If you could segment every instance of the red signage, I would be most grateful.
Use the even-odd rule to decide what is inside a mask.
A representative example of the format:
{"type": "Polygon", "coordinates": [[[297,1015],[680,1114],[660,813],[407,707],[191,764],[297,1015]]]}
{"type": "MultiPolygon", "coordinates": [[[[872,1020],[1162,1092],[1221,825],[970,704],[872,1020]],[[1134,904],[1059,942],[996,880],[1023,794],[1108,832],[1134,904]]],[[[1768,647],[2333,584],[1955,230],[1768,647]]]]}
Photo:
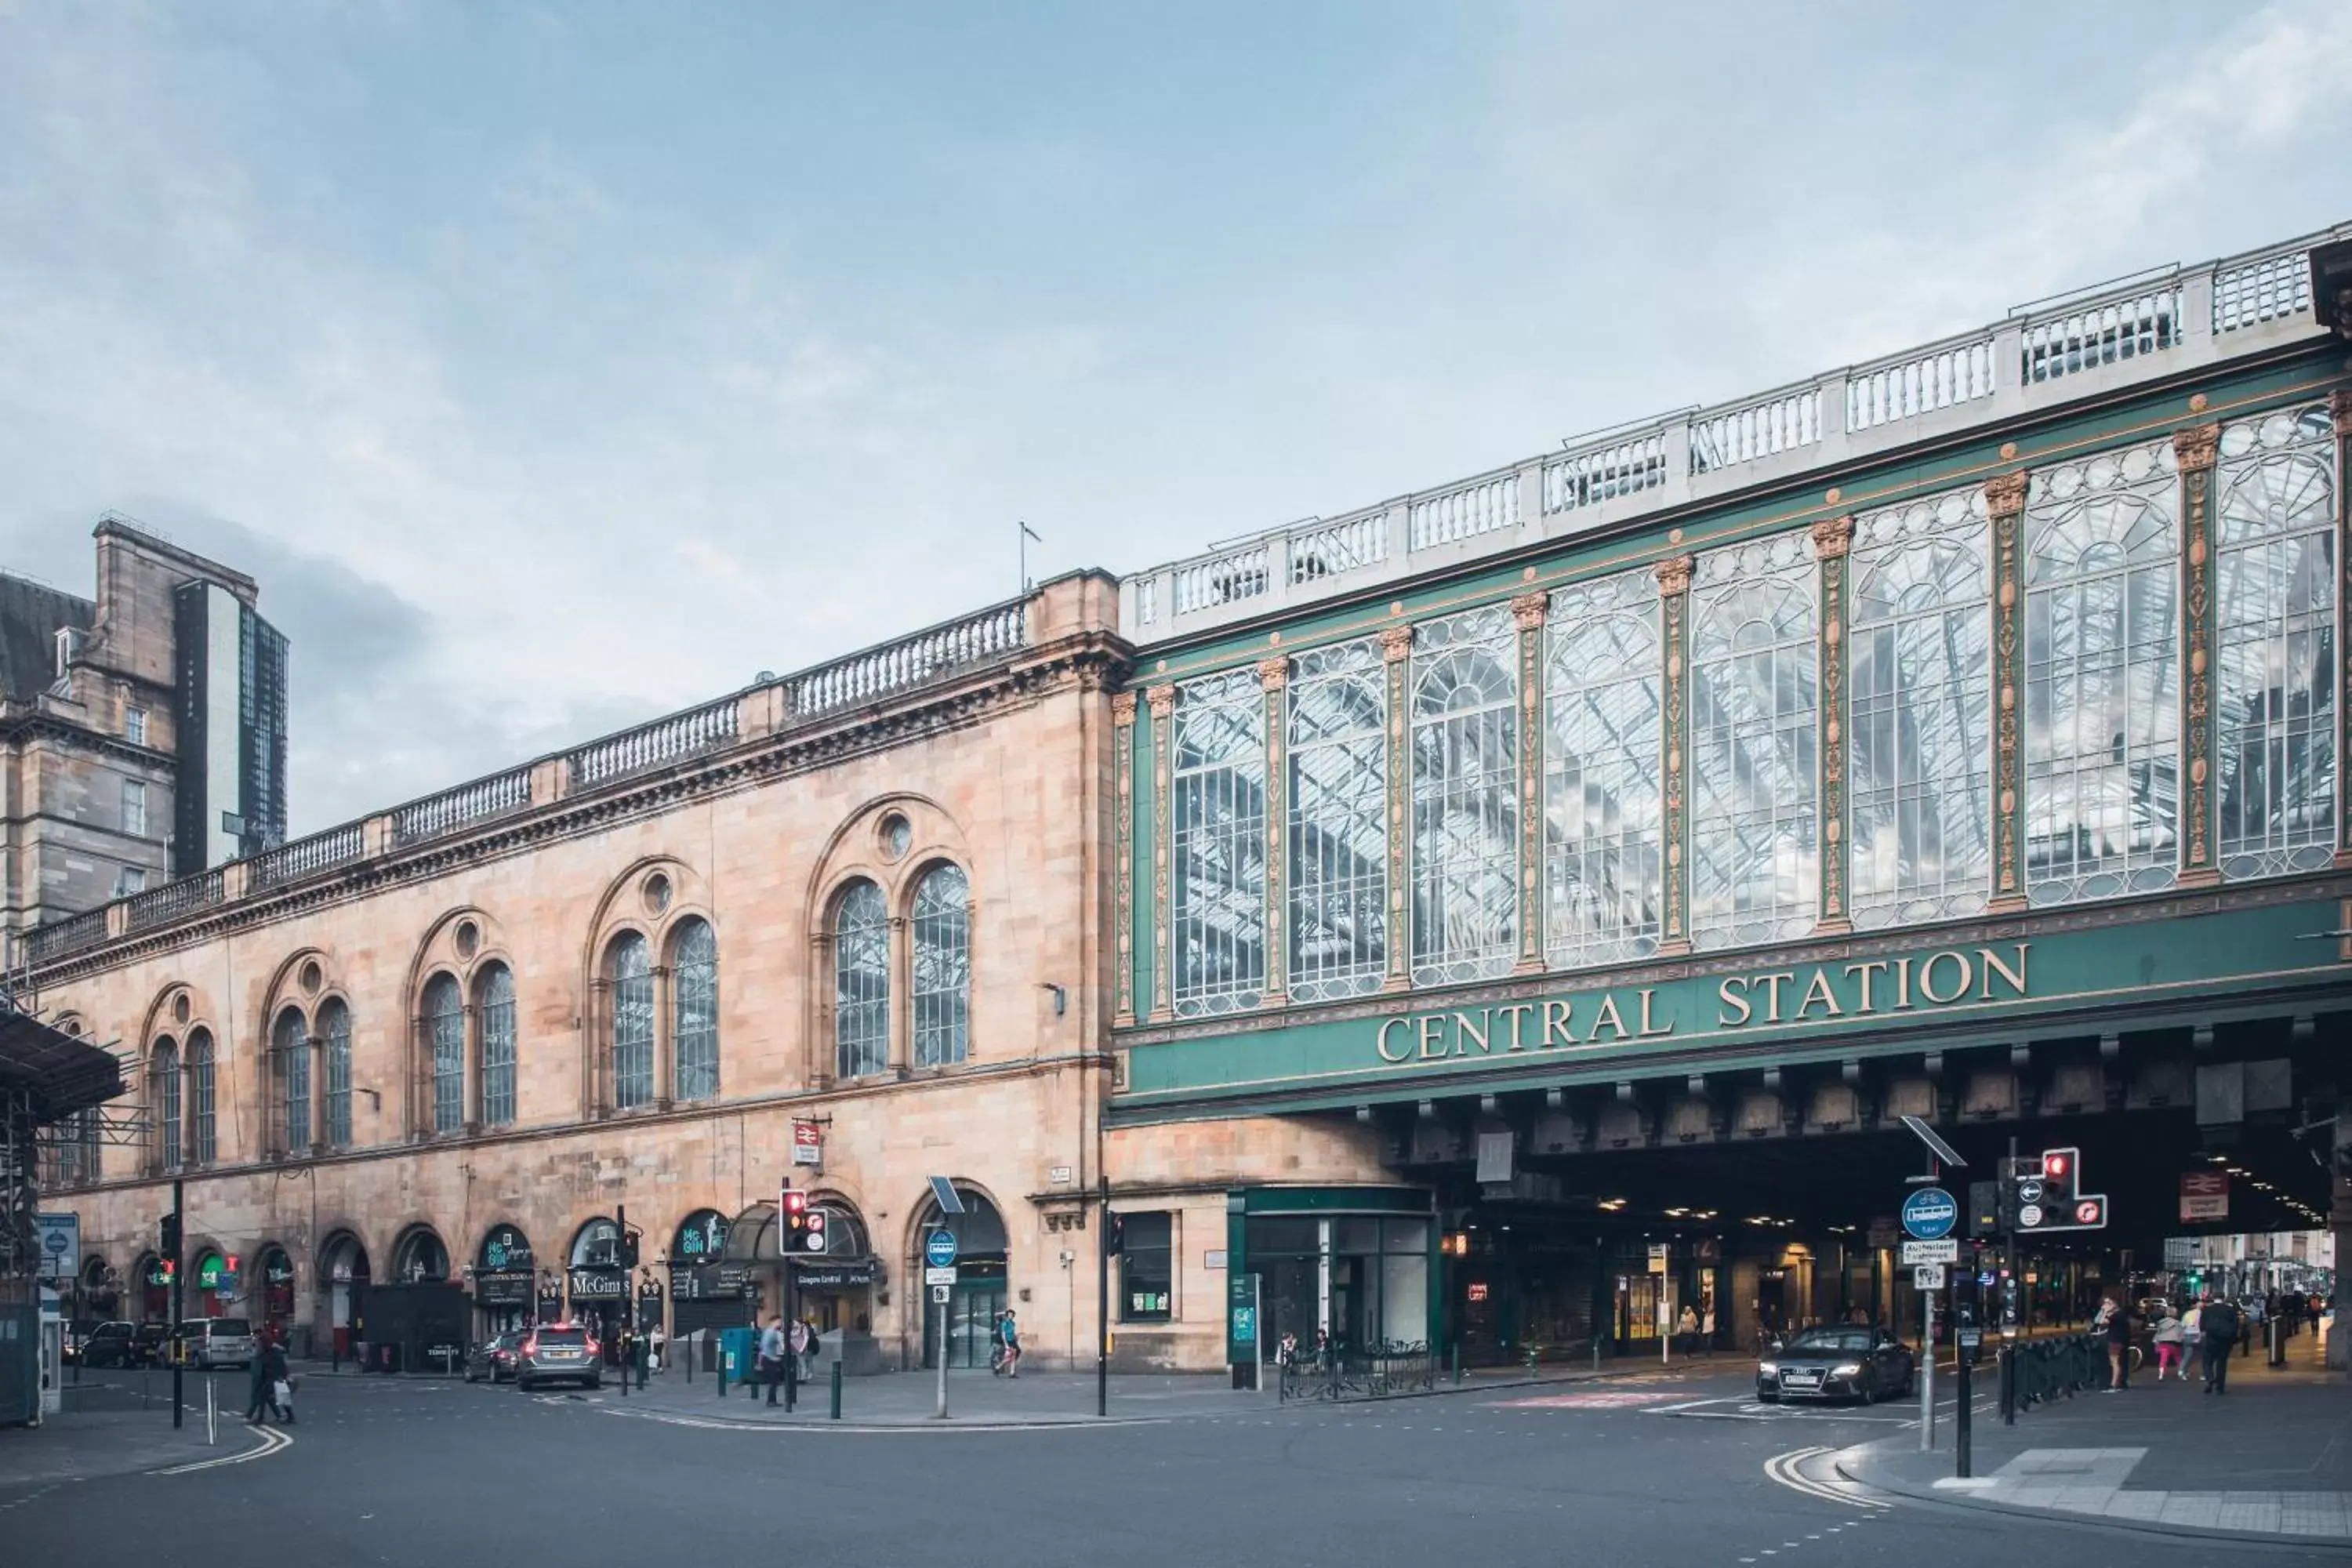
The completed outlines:
{"type": "Polygon", "coordinates": [[[821,1125],[816,1121],[797,1120],[793,1124],[793,1166],[821,1166],[823,1148],[821,1125]]]}
{"type": "Polygon", "coordinates": [[[2185,1173],[2179,1180],[2179,1218],[2184,1222],[2222,1220],[2228,1218],[2229,1176],[2224,1171],[2185,1173]]]}

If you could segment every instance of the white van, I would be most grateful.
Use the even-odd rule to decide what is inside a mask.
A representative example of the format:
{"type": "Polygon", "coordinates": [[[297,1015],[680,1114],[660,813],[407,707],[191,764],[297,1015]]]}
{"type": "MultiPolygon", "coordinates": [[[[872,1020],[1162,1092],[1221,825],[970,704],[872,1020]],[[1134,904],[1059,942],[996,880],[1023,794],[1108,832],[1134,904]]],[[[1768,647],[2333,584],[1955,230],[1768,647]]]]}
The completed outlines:
{"type": "Polygon", "coordinates": [[[257,1345],[248,1320],[222,1318],[184,1320],[180,1335],[186,1346],[187,1363],[201,1368],[249,1367],[257,1353],[257,1345]]]}

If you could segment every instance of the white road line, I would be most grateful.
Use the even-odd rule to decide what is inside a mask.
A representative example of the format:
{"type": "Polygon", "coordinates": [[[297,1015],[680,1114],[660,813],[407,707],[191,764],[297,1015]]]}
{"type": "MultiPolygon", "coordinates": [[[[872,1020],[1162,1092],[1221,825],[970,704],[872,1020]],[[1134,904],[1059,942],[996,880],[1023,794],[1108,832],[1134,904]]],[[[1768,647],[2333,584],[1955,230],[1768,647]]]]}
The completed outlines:
{"type": "Polygon", "coordinates": [[[272,1426],[263,1426],[258,1428],[263,1441],[237,1454],[162,1468],[150,1473],[160,1475],[184,1475],[226,1466],[240,1464],[272,1456],[291,1446],[294,1440],[290,1435],[272,1426]]]}
{"type": "Polygon", "coordinates": [[[1764,1473],[1776,1483],[1816,1499],[1840,1504],[1882,1510],[1891,1505],[1867,1496],[1851,1483],[1822,1481],[1806,1475],[1801,1468],[1807,1461],[1835,1451],[1825,1446],[1814,1446],[1786,1452],[1765,1461],[1764,1473]]]}

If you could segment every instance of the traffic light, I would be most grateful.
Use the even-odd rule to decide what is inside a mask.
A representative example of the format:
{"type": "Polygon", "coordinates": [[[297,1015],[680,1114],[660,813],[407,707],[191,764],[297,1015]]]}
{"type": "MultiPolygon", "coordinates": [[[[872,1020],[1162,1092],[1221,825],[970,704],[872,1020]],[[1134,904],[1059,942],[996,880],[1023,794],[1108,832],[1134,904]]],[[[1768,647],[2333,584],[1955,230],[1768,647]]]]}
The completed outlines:
{"type": "Polygon", "coordinates": [[[810,1208],[804,1215],[803,1235],[804,1250],[810,1253],[823,1253],[827,1250],[828,1241],[826,1216],[822,1208],[810,1208]]]}
{"type": "Polygon", "coordinates": [[[2021,1160],[2012,1183],[2017,1206],[2015,1225],[2020,1233],[2103,1228],[2106,1223],[2106,1195],[2083,1193],[2080,1184],[2080,1150],[2069,1148],[2046,1151],[2038,1161],[2021,1160]]]}
{"type": "Polygon", "coordinates": [[[780,1205],[780,1253],[819,1252],[825,1250],[824,1221],[822,1214],[811,1205],[809,1194],[787,1186],[782,1191],[780,1205]]]}
{"type": "Polygon", "coordinates": [[[163,1216],[160,1226],[159,1250],[167,1259],[176,1258],[181,1250],[182,1240],[180,1215],[175,1212],[163,1216]]]}
{"type": "Polygon", "coordinates": [[[1969,1183],[1967,1234],[1971,1237],[1989,1237],[1996,1235],[2003,1228],[2005,1206],[2002,1201],[2003,1184],[1999,1181],[1982,1181],[1969,1183]]]}
{"type": "Polygon", "coordinates": [[[625,1231],[618,1244],[617,1259],[620,1267],[625,1269],[634,1268],[638,1266],[640,1256],[640,1237],[635,1231],[625,1231]]]}

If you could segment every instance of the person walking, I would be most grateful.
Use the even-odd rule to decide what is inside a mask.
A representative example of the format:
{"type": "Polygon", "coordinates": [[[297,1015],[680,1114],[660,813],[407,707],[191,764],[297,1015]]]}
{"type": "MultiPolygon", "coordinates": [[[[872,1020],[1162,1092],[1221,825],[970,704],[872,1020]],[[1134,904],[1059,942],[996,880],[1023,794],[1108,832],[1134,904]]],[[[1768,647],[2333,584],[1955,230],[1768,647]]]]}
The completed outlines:
{"type": "Polygon", "coordinates": [[[761,1339],[758,1352],[758,1370],[767,1384],[766,1405],[772,1407],[777,1405],[777,1390],[785,1374],[785,1358],[790,1352],[788,1340],[782,1324],[781,1315],[772,1315],[761,1339]]]}
{"type": "Polygon", "coordinates": [[[812,1336],[809,1324],[803,1320],[794,1320],[789,1331],[790,1352],[793,1359],[793,1372],[797,1381],[807,1382],[808,1360],[812,1336]]]}
{"type": "Polygon", "coordinates": [[[656,1322],[651,1329],[649,1337],[650,1342],[649,1371],[657,1374],[662,1371],[663,1358],[667,1345],[667,1335],[660,1323],[656,1322]]]}
{"type": "Polygon", "coordinates": [[[2168,1372],[2178,1368],[2179,1380],[2185,1384],[2188,1374],[2184,1355],[2185,1329],[2181,1319],[2167,1309],[2157,1323],[2153,1337],[2158,1363],[2157,1381],[2161,1384],[2168,1372]]]}
{"type": "Polygon", "coordinates": [[[249,1425],[258,1425],[266,1414],[274,1414],[272,1384],[268,1369],[270,1350],[274,1347],[274,1341],[265,1332],[263,1347],[255,1356],[248,1367],[249,1398],[245,1418],[249,1425]]]}
{"type": "Polygon", "coordinates": [[[2205,1394],[2226,1394],[2230,1355],[2241,1329],[2241,1314],[2233,1305],[2217,1296],[2209,1296],[2199,1315],[2200,1339],[2203,1355],[2205,1394]]]}
{"type": "Polygon", "coordinates": [[[2128,1387],[2129,1355],[2131,1349],[2132,1317],[2128,1307],[2111,1296],[2103,1301],[2097,1326],[2106,1344],[2111,1371],[2111,1380],[2106,1392],[2123,1392],[2128,1387]]]}
{"type": "Polygon", "coordinates": [[[813,1319],[803,1319],[802,1324],[804,1331],[804,1358],[802,1381],[805,1384],[814,1384],[816,1376],[816,1366],[823,1352],[822,1332],[813,1319]]]}
{"type": "Polygon", "coordinates": [[[1686,1357],[1695,1354],[1700,1322],[1695,1305],[1685,1303],[1679,1314],[1677,1327],[1681,1352],[1686,1357]]]}
{"type": "Polygon", "coordinates": [[[1015,1313],[1009,1309],[1001,1315],[996,1327],[998,1354],[994,1359],[993,1370],[1017,1380],[1019,1361],[1022,1355],[1015,1313]]]}

